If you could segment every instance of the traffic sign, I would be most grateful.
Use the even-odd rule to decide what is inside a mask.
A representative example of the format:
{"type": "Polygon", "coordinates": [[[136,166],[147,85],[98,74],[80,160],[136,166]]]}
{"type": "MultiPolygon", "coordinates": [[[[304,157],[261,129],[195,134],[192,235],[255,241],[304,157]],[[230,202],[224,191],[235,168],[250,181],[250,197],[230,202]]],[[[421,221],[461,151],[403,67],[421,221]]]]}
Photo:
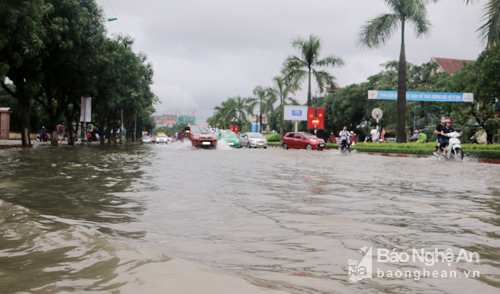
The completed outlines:
{"type": "Polygon", "coordinates": [[[378,120],[382,118],[383,114],[383,111],[382,110],[378,108],[374,108],[371,113],[373,118],[378,120]]]}

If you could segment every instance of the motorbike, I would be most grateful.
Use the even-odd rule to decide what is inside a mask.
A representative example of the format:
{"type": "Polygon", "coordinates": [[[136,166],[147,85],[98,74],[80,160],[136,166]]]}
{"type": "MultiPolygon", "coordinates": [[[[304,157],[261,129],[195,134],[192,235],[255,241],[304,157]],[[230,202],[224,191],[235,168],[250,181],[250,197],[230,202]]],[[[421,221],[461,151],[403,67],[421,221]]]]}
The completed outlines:
{"type": "Polygon", "coordinates": [[[350,154],[351,152],[351,145],[349,141],[347,140],[342,140],[340,146],[340,150],[342,154],[348,151],[350,154]]]}
{"type": "Polygon", "coordinates": [[[461,133],[452,132],[454,133],[449,133],[445,135],[450,138],[449,139],[449,143],[445,150],[447,155],[443,156],[439,151],[443,149],[440,147],[438,142],[438,152],[434,154],[441,158],[444,158],[448,160],[452,158],[458,161],[462,161],[464,156],[463,151],[460,140],[458,139],[461,135],[461,133]]]}
{"type": "MultiPolygon", "coordinates": [[[[48,134],[46,134],[45,139],[44,137],[43,142],[50,142],[50,135],[48,134]]],[[[38,142],[42,141],[39,134],[36,136],[36,141],[38,142]]]]}

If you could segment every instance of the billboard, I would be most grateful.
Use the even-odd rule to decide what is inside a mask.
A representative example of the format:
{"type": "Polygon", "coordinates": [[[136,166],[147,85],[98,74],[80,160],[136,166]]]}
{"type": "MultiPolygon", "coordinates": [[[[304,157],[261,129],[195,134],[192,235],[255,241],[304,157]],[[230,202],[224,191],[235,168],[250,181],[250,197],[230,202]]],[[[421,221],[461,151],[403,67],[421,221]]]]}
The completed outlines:
{"type": "Polygon", "coordinates": [[[284,116],[284,120],[291,121],[307,121],[308,117],[307,116],[308,107],[306,106],[299,106],[285,105],[284,116]]]}
{"type": "MultiPolygon", "coordinates": [[[[440,102],[474,102],[474,93],[457,93],[435,92],[407,92],[406,99],[408,101],[417,101],[440,102]]],[[[397,91],[380,91],[374,90],[372,91],[368,91],[368,99],[396,100],[397,100],[397,91]]]]}

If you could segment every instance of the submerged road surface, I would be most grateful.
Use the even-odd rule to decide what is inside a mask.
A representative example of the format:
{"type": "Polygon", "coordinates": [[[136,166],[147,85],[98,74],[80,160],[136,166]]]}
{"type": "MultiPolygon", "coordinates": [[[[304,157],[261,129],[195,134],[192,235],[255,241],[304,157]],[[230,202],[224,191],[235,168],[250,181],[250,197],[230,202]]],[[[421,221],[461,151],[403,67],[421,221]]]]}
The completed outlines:
{"type": "Polygon", "coordinates": [[[432,159],[390,158],[357,154],[341,155],[336,151],[230,149],[221,145],[217,150],[193,150],[179,142],[169,145],[148,145],[53,147],[47,146],[30,149],[0,149],[0,293],[30,292],[47,293],[91,291],[105,293],[322,293],[499,293],[500,288],[500,166],[469,162],[445,162],[432,159]]]}

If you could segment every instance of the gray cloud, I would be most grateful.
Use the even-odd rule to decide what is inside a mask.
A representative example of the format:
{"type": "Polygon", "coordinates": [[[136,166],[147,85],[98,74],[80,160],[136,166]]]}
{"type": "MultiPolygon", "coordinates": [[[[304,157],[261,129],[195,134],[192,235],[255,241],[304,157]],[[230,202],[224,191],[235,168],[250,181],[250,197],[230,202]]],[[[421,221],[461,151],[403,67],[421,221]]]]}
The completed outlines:
{"type": "MultiPolygon", "coordinates": [[[[233,95],[250,96],[255,85],[270,85],[272,77],[278,75],[283,61],[287,56],[295,53],[290,44],[291,40],[298,36],[307,37],[311,34],[321,36],[323,41],[323,54],[333,54],[343,57],[346,63],[345,67],[328,70],[338,78],[338,84],[342,86],[365,81],[367,77],[380,71],[380,64],[390,60],[398,60],[401,38],[397,33],[385,47],[375,50],[362,50],[355,46],[356,35],[365,21],[389,10],[381,0],[252,0],[194,0],[172,1],[98,0],[104,7],[108,15],[119,17],[118,23],[107,23],[110,33],[119,32],[131,35],[136,41],[134,50],[145,52],[154,65],[155,73],[153,89],[163,102],[157,108],[158,112],[177,109],[184,114],[190,114],[189,109],[197,108],[198,123],[202,123],[214,112],[212,108],[233,95]]],[[[429,38],[416,39],[410,30],[406,36],[407,58],[409,62],[419,64],[429,61],[432,56],[467,59],[475,59],[481,50],[476,31],[479,25],[484,3],[467,7],[462,1],[454,0],[428,5],[428,11],[433,27],[429,38]]],[[[300,102],[306,102],[306,92],[298,92],[297,97],[300,102]]]]}

